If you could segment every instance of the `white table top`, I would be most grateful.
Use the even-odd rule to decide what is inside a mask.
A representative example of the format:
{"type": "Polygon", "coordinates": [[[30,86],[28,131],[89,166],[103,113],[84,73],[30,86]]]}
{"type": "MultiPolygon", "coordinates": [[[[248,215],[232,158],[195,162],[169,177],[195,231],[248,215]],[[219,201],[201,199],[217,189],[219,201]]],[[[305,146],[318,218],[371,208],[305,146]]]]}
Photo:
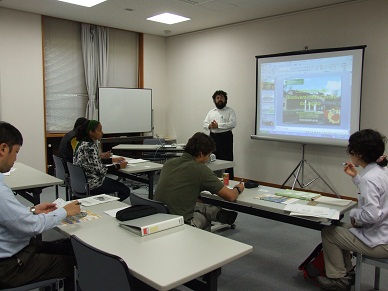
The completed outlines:
{"type": "Polygon", "coordinates": [[[156,289],[161,290],[169,290],[201,276],[241,257],[250,253],[253,248],[248,245],[186,225],[181,226],[143,237],[137,235],[118,226],[119,221],[102,211],[117,208],[127,205],[120,202],[111,202],[84,208],[102,216],[102,218],[74,225],[58,226],[59,231],[67,235],[74,235],[97,248],[116,255],[123,259],[134,276],[156,289]]]}
{"type": "Polygon", "coordinates": [[[177,146],[173,147],[169,145],[161,146],[163,145],[154,145],[134,144],[120,144],[113,147],[112,150],[124,150],[143,151],[157,151],[155,150],[162,151],[173,151],[171,152],[177,151],[181,152],[184,151],[184,146],[180,145],[175,145],[177,146]]]}
{"type": "Polygon", "coordinates": [[[229,161],[216,159],[215,161],[206,164],[212,171],[216,171],[225,169],[229,168],[233,168],[235,165],[234,161],[229,161]]]}
{"type": "MultiPolygon", "coordinates": [[[[130,174],[137,173],[152,171],[156,171],[162,169],[163,165],[163,164],[151,162],[151,161],[144,162],[133,164],[128,164],[126,168],[119,170],[120,171],[124,173],[130,174]]],[[[206,164],[212,171],[216,171],[225,169],[230,168],[235,166],[235,163],[232,161],[218,160],[213,161],[213,162],[206,164]]]]}
{"type": "Polygon", "coordinates": [[[163,165],[163,164],[156,163],[148,161],[147,162],[143,162],[134,164],[128,164],[124,169],[120,169],[119,171],[127,174],[142,173],[144,172],[155,171],[162,169],[163,165]]]}
{"type": "Polygon", "coordinates": [[[19,162],[16,162],[13,167],[14,171],[11,171],[9,176],[7,175],[4,176],[4,181],[6,185],[15,191],[36,188],[38,188],[56,185],[63,185],[64,181],[55,177],[35,169],[19,162]]]}
{"type": "MultiPolygon", "coordinates": [[[[284,210],[285,204],[272,202],[259,199],[255,198],[262,194],[275,194],[275,192],[279,191],[279,188],[269,187],[260,185],[258,188],[245,189],[239,196],[235,203],[242,205],[260,209],[272,212],[277,213],[288,215],[288,212],[284,210]]],[[[340,211],[340,214],[343,214],[348,211],[352,208],[356,206],[356,204],[353,200],[348,205],[344,206],[339,206],[319,203],[315,206],[326,207],[340,211]]],[[[201,194],[202,195],[214,199],[223,200],[219,196],[210,194],[201,194]]],[[[299,200],[293,203],[306,205],[310,202],[306,200],[299,200]]],[[[236,181],[230,181],[230,186],[232,187],[239,183],[236,181]]],[[[306,217],[306,219],[309,219],[317,221],[325,221],[325,219],[318,219],[306,217]]]]}

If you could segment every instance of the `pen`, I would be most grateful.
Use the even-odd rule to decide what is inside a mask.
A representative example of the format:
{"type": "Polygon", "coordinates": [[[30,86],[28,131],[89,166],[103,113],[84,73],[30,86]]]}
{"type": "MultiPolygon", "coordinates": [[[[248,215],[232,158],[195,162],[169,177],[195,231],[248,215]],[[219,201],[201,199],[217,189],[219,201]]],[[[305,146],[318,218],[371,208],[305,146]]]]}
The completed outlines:
{"type": "Polygon", "coordinates": [[[348,165],[347,164],[345,161],[343,164],[342,162],[343,166],[344,166],[348,165]]]}

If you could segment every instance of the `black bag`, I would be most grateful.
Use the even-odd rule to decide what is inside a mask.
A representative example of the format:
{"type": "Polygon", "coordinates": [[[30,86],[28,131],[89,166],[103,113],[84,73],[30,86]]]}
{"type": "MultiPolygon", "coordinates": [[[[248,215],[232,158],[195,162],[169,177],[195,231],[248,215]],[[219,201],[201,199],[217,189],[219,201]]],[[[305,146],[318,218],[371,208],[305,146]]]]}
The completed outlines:
{"type": "Polygon", "coordinates": [[[116,219],[123,221],[135,219],[143,217],[154,214],[158,213],[157,212],[156,208],[153,207],[148,205],[134,205],[121,210],[119,210],[116,214],[116,219]]]}

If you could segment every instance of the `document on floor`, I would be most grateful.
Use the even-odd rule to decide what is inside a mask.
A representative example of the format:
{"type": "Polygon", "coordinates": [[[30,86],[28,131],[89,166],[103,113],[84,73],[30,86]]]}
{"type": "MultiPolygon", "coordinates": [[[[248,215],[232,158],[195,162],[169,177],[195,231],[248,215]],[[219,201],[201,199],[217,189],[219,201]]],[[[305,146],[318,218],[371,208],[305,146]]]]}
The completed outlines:
{"type": "Polygon", "coordinates": [[[287,204],[284,209],[286,211],[290,211],[290,215],[299,216],[306,216],[311,217],[324,218],[338,220],[341,213],[337,210],[326,207],[313,206],[297,204],[287,204]]]}

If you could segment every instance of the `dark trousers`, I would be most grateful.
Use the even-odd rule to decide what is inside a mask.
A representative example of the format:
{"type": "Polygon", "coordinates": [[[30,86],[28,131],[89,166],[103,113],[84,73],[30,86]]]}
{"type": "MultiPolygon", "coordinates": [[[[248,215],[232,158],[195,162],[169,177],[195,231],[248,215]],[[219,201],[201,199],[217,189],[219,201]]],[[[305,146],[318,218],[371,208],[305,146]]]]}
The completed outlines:
{"type": "Polygon", "coordinates": [[[57,242],[39,242],[33,239],[32,239],[29,245],[10,258],[0,259],[0,288],[6,288],[15,287],[31,283],[54,278],[65,278],[65,290],[74,290],[74,267],[76,264],[76,260],[69,239],[57,242]]]}
{"type": "Polygon", "coordinates": [[[104,194],[116,192],[118,193],[119,200],[122,201],[126,199],[130,196],[130,190],[127,186],[120,182],[116,180],[112,179],[108,177],[105,177],[103,184],[97,188],[94,189],[90,191],[91,195],[104,194]]]}
{"type": "MultiPolygon", "coordinates": [[[[216,145],[216,150],[215,154],[217,159],[225,160],[229,161],[233,161],[234,157],[233,156],[233,135],[232,131],[226,131],[228,132],[220,133],[210,133],[210,137],[215,141],[216,145]]],[[[224,171],[229,174],[229,177],[232,181],[234,178],[234,172],[233,168],[229,168],[224,171]]]]}

